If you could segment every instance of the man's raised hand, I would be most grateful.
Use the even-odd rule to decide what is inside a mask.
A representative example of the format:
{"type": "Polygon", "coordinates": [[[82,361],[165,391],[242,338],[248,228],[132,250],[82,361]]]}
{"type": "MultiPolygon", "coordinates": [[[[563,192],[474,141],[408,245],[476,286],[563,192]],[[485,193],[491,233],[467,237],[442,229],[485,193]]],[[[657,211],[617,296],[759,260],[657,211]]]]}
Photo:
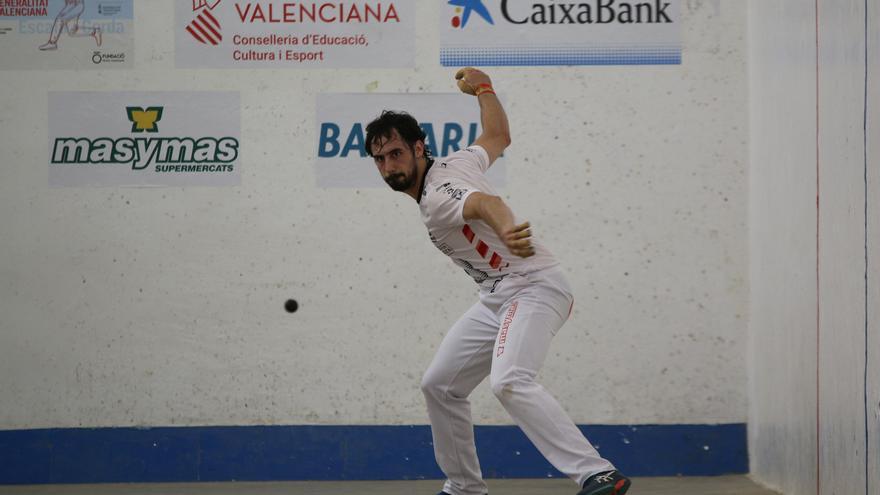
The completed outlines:
{"type": "Polygon", "coordinates": [[[471,95],[478,95],[487,90],[492,90],[492,85],[491,80],[488,75],[481,71],[472,67],[465,67],[457,71],[455,75],[459,89],[464,93],[471,95]]]}

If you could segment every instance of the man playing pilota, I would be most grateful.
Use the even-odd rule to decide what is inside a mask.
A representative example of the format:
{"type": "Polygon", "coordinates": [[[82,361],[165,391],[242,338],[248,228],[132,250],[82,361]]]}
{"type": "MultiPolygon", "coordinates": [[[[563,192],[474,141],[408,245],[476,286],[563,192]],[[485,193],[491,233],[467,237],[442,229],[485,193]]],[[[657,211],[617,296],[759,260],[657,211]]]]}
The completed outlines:
{"type": "Polygon", "coordinates": [[[507,117],[486,73],[473,68],[463,68],[454,75],[462,92],[477,97],[481,111],[482,133],[469,147],[435,160],[425,146],[425,134],[412,116],[401,112],[386,111],[367,126],[365,147],[386,183],[416,200],[432,243],[470,275],[479,286],[479,299],[449,330],[422,379],[421,387],[426,399],[431,426],[436,460],[447,478],[441,495],[482,495],[488,492],[477,458],[468,395],[488,375],[493,393],[523,432],[551,464],[579,485],[578,495],[624,495],[631,482],[596,451],[559,404],[535,379],[555,335],[569,316],[573,303],[572,291],[556,258],[532,237],[529,222],[519,221],[487,180],[485,173],[511,142],[507,117]]]}

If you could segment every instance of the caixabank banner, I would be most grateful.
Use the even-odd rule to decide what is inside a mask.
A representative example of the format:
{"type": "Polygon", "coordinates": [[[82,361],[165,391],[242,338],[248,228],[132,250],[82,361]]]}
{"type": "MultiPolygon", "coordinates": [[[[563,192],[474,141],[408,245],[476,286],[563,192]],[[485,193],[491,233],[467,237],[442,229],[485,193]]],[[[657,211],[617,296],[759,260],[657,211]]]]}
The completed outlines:
{"type": "Polygon", "coordinates": [[[133,67],[134,34],[133,23],[133,0],[0,0],[0,69],[120,69],[133,67]]]}
{"type": "MultiPolygon", "coordinates": [[[[365,126],[385,110],[405,111],[415,117],[426,135],[426,145],[433,157],[443,157],[470,145],[482,133],[479,104],[476,98],[461,93],[395,94],[319,94],[317,98],[317,146],[315,168],[317,186],[323,188],[387,188],[370,156],[365,152],[365,126]]],[[[487,175],[494,186],[502,187],[505,181],[505,159],[502,155],[492,166],[487,175]]],[[[498,98],[504,99],[503,93],[498,98]]]]}
{"type": "Polygon", "coordinates": [[[240,156],[240,96],[238,92],[50,92],[48,106],[49,134],[49,186],[233,186],[241,183],[240,156]]]}
{"type": "Polygon", "coordinates": [[[292,2],[277,0],[247,1],[219,0],[176,0],[176,66],[180,68],[323,68],[410,67],[414,66],[415,2],[411,0],[304,1],[292,2]]]}
{"type": "Polygon", "coordinates": [[[679,0],[586,0],[575,2],[560,0],[442,0],[440,19],[440,63],[445,66],[629,65],[651,64],[664,65],[681,63],[680,20],[679,0]]]}

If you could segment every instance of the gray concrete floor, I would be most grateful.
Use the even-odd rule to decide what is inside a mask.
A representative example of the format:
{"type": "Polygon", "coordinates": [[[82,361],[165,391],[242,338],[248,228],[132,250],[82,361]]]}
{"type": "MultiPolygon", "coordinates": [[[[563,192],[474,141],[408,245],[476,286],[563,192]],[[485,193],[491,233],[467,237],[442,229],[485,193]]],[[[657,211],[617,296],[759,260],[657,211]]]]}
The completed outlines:
{"type": "MultiPolygon", "coordinates": [[[[443,487],[439,480],[421,480],[416,481],[328,482],[197,483],[175,484],[125,484],[0,486],[0,495],[424,495],[434,495],[443,487]]],[[[774,495],[778,493],[760,487],[745,476],[722,476],[718,477],[674,477],[634,478],[632,486],[627,495],[774,495]]],[[[575,484],[566,479],[509,479],[505,480],[488,480],[491,495],[575,495],[577,491],[575,484]]]]}

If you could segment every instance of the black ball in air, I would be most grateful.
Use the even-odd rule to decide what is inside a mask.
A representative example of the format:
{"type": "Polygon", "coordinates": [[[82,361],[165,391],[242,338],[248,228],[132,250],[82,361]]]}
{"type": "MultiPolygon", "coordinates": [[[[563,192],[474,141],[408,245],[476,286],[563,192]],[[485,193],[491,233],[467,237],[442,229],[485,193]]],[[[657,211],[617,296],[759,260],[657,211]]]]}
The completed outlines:
{"type": "Polygon", "coordinates": [[[289,313],[293,313],[297,311],[298,309],[298,305],[297,301],[292,299],[288,299],[285,303],[285,310],[289,313]]]}

